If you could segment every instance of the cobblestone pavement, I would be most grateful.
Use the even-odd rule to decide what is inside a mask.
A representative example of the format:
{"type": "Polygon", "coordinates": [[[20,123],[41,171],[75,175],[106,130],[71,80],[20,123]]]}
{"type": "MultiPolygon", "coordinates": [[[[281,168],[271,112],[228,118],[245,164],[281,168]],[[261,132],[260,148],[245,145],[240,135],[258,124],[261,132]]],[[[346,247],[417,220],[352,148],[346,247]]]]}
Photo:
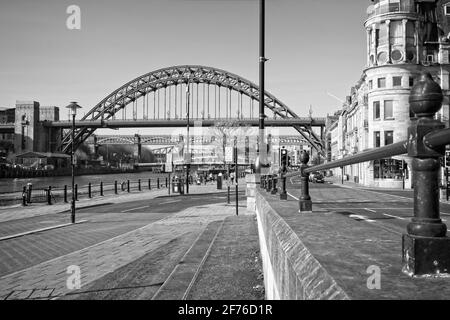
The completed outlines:
{"type": "MultiPolygon", "coordinates": [[[[138,229],[132,230],[101,242],[55,258],[16,272],[5,275],[0,278],[0,299],[47,299],[60,296],[70,292],[67,286],[68,277],[67,268],[72,265],[80,267],[81,277],[81,285],[87,284],[137,259],[150,251],[155,250],[160,246],[166,244],[174,239],[193,232],[200,233],[208,223],[218,220],[222,220],[227,216],[234,214],[234,208],[223,204],[210,204],[199,207],[192,207],[153,222],[149,223],[138,229]]],[[[29,248],[30,253],[34,250],[38,251],[37,254],[45,254],[45,250],[58,250],[58,244],[53,244],[46,245],[38,244],[29,248]]],[[[100,234],[104,228],[100,227],[95,230],[100,234]]],[[[64,228],[54,231],[64,234],[64,228]]],[[[83,224],[83,229],[90,224],[83,224]]],[[[81,228],[82,224],[76,227],[81,228]]]]}

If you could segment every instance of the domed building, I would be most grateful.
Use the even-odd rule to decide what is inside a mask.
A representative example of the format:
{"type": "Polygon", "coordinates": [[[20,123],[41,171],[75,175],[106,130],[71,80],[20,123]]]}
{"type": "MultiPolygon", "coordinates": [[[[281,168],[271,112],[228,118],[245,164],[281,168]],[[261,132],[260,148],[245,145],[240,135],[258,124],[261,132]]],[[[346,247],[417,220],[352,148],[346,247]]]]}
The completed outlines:
{"type": "MultiPolygon", "coordinates": [[[[368,16],[364,24],[367,34],[367,65],[360,80],[354,88],[341,113],[338,129],[346,133],[342,135],[343,147],[337,159],[360,151],[380,147],[407,139],[407,129],[415,115],[410,112],[408,100],[411,88],[415,80],[421,72],[428,71],[441,86],[445,97],[443,107],[437,116],[448,126],[449,118],[449,98],[450,66],[449,62],[450,38],[450,0],[443,1],[429,0],[372,0],[367,11],[368,16]]],[[[351,180],[369,186],[393,188],[410,187],[412,179],[408,169],[411,165],[409,157],[399,156],[346,167],[342,171],[351,180]]]]}

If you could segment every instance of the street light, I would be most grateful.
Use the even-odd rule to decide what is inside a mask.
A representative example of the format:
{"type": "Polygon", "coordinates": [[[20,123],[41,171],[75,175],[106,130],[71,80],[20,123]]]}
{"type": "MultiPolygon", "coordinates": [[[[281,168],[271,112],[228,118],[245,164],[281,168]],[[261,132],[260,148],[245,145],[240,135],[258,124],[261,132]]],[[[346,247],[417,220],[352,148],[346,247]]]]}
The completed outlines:
{"type": "Polygon", "coordinates": [[[189,185],[190,165],[191,159],[189,147],[189,143],[190,117],[190,103],[189,105],[190,99],[190,98],[189,77],[187,81],[186,92],[187,113],[187,138],[186,145],[187,149],[186,170],[186,194],[189,194],[189,185]]]}
{"type": "Polygon", "coordinates": [[[71,222],[75,224],[75,180],[74,176],[75,164],[74,151],[75,129],[75,119],[77,111],[77,109],[82,108],[75,102],[71,102],[66,108],[70,109],[70,113],[72,116],[72,131],[71,135],[72,140],[71,149],[71,166],[72,188],[72,192],[71,213],[71,222]]]}

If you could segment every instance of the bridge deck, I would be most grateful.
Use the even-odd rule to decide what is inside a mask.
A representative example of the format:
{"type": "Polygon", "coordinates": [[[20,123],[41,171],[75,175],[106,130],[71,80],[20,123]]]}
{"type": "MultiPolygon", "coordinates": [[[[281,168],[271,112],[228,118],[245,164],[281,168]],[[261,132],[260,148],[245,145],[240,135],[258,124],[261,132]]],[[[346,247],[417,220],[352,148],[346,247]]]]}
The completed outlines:
{"type": "MultiPolygon", "coordinates": [[[[151,127],[184,127],[188,124],[186,119],[149,120],[112,120],[104,121],[92,120],[76,121],[75,126],[78,128],[116,128],[151,127]]],[[[322,127],[325,126],[325,118],[299,118],[295,119],[265,119],[265,126],[278,127],[292,127],[293,125],[322,127]]],[[[200,125],[206,127],[217,126],[218,124],[226,122],[235,124],[237,126],[259,126],[259,119],[243,119],[239,120],[227,119],[190,119],[189,124],[192,126],[200,125]]],[[[45,127],[64,128],[72,128],[72,121],[63,121],[53,122],[47,121],[42,123],[45,127]]]]}

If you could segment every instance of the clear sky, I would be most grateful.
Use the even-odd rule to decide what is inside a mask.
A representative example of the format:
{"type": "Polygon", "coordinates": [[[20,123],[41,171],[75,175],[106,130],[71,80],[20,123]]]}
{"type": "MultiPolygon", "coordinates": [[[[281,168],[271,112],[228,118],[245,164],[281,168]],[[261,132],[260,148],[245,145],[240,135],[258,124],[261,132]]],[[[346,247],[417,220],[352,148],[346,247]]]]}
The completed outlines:
{"type": "MultiPolygon", "coordinates": [[[[184,64],[198,64],[226,70],[258,83],[259,0],[23,0],[0,0],[0,107],[14,107],[15,100],[35,100],[44,105],[66,106],[70,101],[78,101],[84,108],[80,113],[85,113],[112,91],[135,77],[160,68],[184,64]],[[67,7],[73,4],[81,7],[81,30],[66,29],[67,7]]],[[[266,89],[301,116],[308,113],[309,105],[313,105],[313,116],[322,116],[335,111],[342,104],[329,96],[327,91],[343,100],[362,73],[366,60],[366,35],[363,25],[370,0],[266,0],[266,57],[270,59],[266,68],[266,89]]],[[[60,118],[67,119],[65,109],[60,118]]]]}

